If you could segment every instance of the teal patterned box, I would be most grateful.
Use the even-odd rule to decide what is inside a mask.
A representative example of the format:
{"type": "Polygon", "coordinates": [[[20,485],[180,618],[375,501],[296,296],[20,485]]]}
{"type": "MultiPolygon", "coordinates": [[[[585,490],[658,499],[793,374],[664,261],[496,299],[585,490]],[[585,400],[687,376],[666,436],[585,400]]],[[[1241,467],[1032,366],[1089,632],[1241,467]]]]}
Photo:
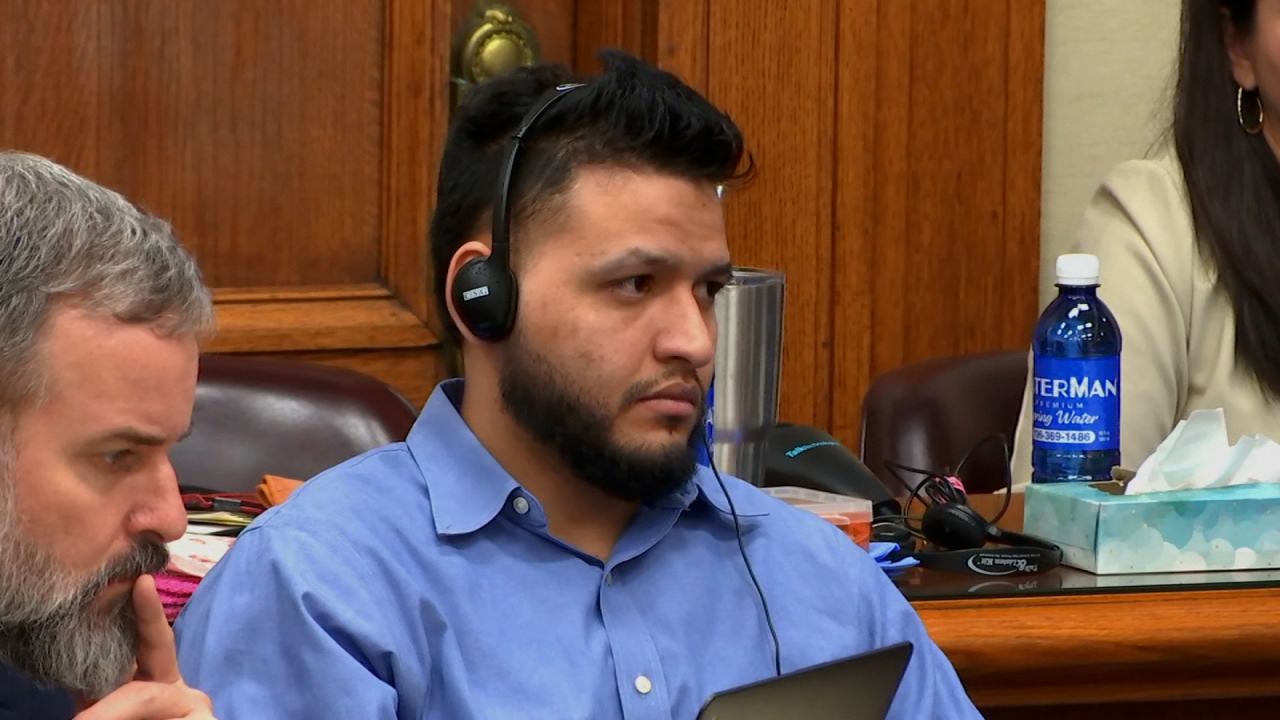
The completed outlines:
{"type": "Polygon", "coordinates": [[[1280,484],[1271,483],[1123,496],[1119,483],[1064,483],[1029,485],[1025,492],[1024,531],[1060,544],[1066,564],[1097,574],[1108,574],[1280,568],[1280,484]]]}

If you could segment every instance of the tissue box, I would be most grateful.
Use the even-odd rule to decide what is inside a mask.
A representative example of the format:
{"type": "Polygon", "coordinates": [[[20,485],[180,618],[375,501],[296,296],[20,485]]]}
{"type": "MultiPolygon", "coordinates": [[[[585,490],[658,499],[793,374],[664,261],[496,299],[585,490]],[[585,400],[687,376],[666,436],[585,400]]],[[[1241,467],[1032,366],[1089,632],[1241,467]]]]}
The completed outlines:
{"type": "Polygon", "coordinates": [[[1066,564],[1097,574],[1165,572],[1280,568],[1280,484],[1272,483],[1131,495],[1124,495],[1121,484],[1113,483],[1070,483],[1029,485],[1025,492],[1024,529],[1029,533],[1053,541],[1062,547],[1066,564]]]}

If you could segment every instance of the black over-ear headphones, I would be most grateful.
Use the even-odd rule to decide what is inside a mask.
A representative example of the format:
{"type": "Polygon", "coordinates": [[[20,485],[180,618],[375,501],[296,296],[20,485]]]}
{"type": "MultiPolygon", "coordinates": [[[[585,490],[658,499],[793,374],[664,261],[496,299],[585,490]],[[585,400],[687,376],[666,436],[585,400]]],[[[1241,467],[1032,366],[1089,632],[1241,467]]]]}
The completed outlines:
{"type": "Polygon", "coordinates": [[[521,145],[527,133],[544,112],[574,89],[582,87],[581,83],[561,84],[547,92],[519,124],[503,150],[498,187],[492,214],[492,242],[489,256],[468,261],[457,273],[453,281],[452,296],[455,309],[460,319],[475,336],[484,341],[495,342],[505,339],[513,329],[518,303],[518,286],[509,264],[510,238],[511,186],[521,145]]]}
{"type": "MultiPolygon", "coordinates": [[[[924,476],[915,486],[901,519],[905,524],[912,519],[909,515],[912,503],[918,498],[927,505],[917,529],[906,525],[910,531],[919,535],[939,550],[922,550],[911,553],[922,567],[992,576],[1041,573],[1058,566],[1062,560],[1061,548],[1050,542],[1026,534],[1000,529],[994,525],[1007,509],[1012,491],[1011,476],[1006,474],[1005,503],[995,521],[989,521],[968,504],[961,475],[968,459],[968,454],[952,477],[886,460],[886,468],[906,486],[912,486],[898,472],[905,471],[924,476]],[[990,541],[1007,547],[992,548],[984,547],[990,541]]],[[[1008,448],[1003,436],[995,435],[981,441],[974,449],[996,439],[1004,446],[1004,467],[1008,473],[1008,448]]]]}
{"type": "Polygon", "coordinates": [[[921,522],[921,532],[929,542],[944,550],[915,552],[914,556],[923,567],[993,576],[1040,573],[1058,566],[1061,562],[1062,552],[1058,546],[1031,536],[1001,529],[990,524],[976,511],[962,501],[931,505],[926,511],[921,522]],[[1012,547],[983,548],[988,541],[1012,547]]]}

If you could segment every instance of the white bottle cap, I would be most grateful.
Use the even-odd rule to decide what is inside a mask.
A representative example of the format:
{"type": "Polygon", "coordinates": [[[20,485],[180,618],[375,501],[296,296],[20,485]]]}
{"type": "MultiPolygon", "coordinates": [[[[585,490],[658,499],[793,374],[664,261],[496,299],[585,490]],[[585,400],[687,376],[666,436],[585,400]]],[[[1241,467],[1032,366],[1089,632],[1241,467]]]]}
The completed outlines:
{"type": "Polygon", "coordinates": [[[1100,264],[1097,256],[1090,254],[1064,254],[1057,258],[1056,265],[1057,283],[1061,285],[1076,286],[1090,286],[1099,284],[1099,274],[1100,264]]]}

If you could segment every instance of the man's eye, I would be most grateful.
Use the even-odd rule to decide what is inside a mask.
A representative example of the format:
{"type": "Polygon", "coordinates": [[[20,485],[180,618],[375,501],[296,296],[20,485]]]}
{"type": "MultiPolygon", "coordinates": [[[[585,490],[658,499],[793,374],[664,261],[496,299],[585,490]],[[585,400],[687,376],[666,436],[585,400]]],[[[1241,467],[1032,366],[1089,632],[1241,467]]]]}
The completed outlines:
{"type": "Polygon", "coordinates": [[[103,455],[103,459],[109,467],[118,468],[122,468],[127,467],[135,461],[137,457],[137,453],[131,449],[125,449],[108,452],[103,455]]]}
{"type": "Polygon", "coordinates": [[[632,295],[642,295],[646,294],[651,290],[653,282],[651,275],[638,275],[626,278],[617,283],[617,288],[625,294],[632,295]]]}
{"type": "Polygon", "coordinates": [[[725,285],[723,282],[713,281],[705,281],[694,287],[697,294],[698,301],[705,306],[710,306],[714,304],[717,294],[722,290],[725,285]]]}

